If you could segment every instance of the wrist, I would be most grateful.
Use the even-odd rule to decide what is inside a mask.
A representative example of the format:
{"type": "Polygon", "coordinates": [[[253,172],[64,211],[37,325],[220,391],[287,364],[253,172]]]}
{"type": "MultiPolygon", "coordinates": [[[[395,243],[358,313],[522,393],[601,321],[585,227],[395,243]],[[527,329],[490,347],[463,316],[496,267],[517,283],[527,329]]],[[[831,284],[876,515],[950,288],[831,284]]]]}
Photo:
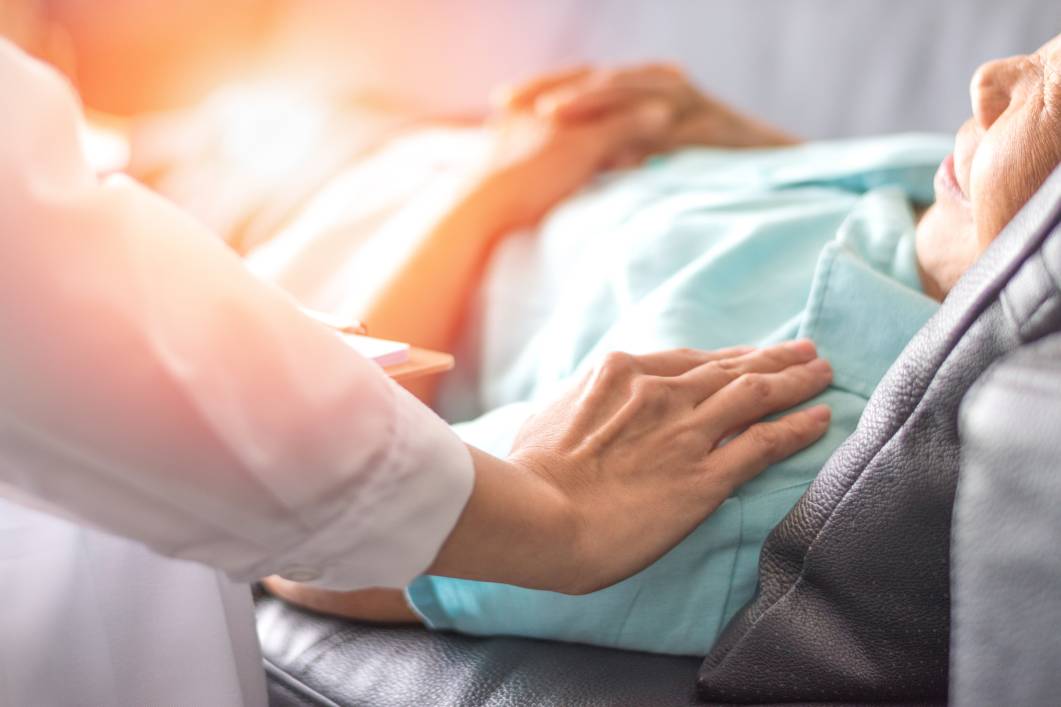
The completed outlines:
{"type": "Polygon", "coordinates": [[[503,583],[537,589],[568,592],[578,587],[580,580],[580,557],[577,519],[565,496],[529,463],[520,459],[502,460],[470,447],[475,467],[475,482],[468,504],[429,570],[432,574],[503,583]]]}
{"type": "Polygon", "coordinates": [[[505,171],[485,165],[475,169],[464,178],[457,203],[459,209],[467,214],[476,224],[476,231],[483,234],[488,240],[492,241],[512,230],[519,204],[519,191],[510,174],[505,171]]]}

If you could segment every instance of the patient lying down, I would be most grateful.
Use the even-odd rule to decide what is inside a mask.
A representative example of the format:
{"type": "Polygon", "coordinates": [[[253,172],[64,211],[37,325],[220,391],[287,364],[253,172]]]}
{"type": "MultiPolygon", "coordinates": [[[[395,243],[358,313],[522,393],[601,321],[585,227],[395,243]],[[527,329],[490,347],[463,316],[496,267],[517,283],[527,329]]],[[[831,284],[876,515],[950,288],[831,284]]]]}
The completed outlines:
{"type": "MultiPolygon", "coordinates": [[[[674,654],[706,654],[724,625],[755,592],[758,554],[768,532],[785,516],[836,447],[854,430],[865,404],[887,369],[942,299],[1061,160],[1061,36],[1033,54],[984,64],[971,82],[973,115],[955,137],[910,136],[786,146],[780,133],[726,111],[709,139],[691,138],[690,121],[674,126],[674,141],[649,149],[687,147],[634,169],[612,174],[554,209],[535,235],[500,244],[486,277],[487,300],[480,335],[481,385],[466,393],[493,410],[456,428],[469,443],[503,456],[539,400],[593,367],[608,350],[642,351],[678,347],[714,348],[809,338],[833,365],[834,383],[819,399],[833,409],[831,430],[822,440],[744,485],[676,548],[640,573],[607,589],[579,596],[427,575],[400,591],[327,592],[273,577],[265,582],[273,593],[313,609],[363,620],[426,623],[429,627],[470,633],[522,635],[674,654]],[[504,326],[514,321],[530,321],[517,354],[504,354],[504,326]],[[697,142],[759,148],[750,150],[694,148],[697,142]]],[[[608,111],[631,101],[680,102],[690,89],[675,72],[643,69],[616,73],[578,72],[536,85],[538,106],[549,104],[553,121],[589,110],[608,111]]],[[[644,156],[627,152],[614,160],[620,167],[644,156]]]]}

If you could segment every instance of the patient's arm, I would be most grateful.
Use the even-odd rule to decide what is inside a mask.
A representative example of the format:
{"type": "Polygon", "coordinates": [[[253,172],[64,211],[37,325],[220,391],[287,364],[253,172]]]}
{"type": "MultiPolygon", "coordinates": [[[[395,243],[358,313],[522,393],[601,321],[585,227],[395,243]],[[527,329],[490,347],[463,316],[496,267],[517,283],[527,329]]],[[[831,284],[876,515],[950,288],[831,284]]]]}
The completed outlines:
{"type": "MultiPolygon", "coordinates": [[[[794,144],[797,140],[770,125],[744,115],[699,91],[681,71],[669,66],[647,65],[612,71],[580,69],[544,76],[509,91],[502,100],[499,113],[488,127],[493,147],[486,162],[477,170],[452,208],[441,216],[362,315],[374,335],[410,342],[430,349],[451,350],[460,324],[460,319],[493,245],[503,233],[531,224],[563,198],[580,188],[601,168],[634,165],[650,154],[695,144],[734,147],[762,147],[794,144]]],[[[429,377],[407,386],[430,405],[438,377],[429,377]]]]}
{"type": "Polygon", "coordinates": [[[394,589],[374,588],[349,592],[327,591],[274,576],[263,580],[263,584],[270,593],[289,602],[321,613],[330,614],[363,621],[387,623],[420,623],[420,618],[410,609],[402,591],[394,589]]]}
{"type": "MultiPolygon", "coordinates": [[[[601,117],[563,126],[530,114],[514,113],[500,117],[488,127],[492,147],[483,163],[468,177],[465,188],[450,209],[440,216],[388,282],[376,294],[367,310],[359,314],[374,336],[406,341],[421,347],[450,351],[459,330],[460,318],[494,244],[505,233],[534,223],[544,212],[582,186],[616,154],[652,138],[667,125],[658,109],[635,104],[601,117]]],[[[430,405],[437,378],[430,377],[407,387],[430,405]]]]}

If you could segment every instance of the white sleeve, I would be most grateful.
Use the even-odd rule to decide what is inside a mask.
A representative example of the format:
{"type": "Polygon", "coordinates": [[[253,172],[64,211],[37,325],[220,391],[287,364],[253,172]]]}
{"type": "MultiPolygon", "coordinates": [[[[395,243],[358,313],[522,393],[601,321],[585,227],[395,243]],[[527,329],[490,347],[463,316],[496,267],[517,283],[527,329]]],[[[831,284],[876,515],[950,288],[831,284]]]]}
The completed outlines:
{"type": "Polygon", "coordinates": [[[162,554],[212,564],[241,581],[276,573],[330,587],[401,586],[429,565],[462,510],[472,489],[473,469],[468,451],[446,424],[321,325],[305,317],[285,294],[252,277],[233,253],[189,217],[125,177],[100,182],[85,163],[79,140],[81,113],[73,92],[59,76],[0,39],[0,404],[0,494],[26,500],[91,525],[143,542],[162,554]]]}

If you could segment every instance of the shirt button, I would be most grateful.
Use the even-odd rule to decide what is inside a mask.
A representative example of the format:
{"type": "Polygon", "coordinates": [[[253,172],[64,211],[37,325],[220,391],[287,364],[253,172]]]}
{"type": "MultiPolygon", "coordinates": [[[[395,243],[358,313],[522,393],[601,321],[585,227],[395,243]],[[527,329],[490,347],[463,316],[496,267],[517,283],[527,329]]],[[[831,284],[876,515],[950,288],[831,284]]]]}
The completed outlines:
{"type": "Polygon", "coordinates": [[[321,573],[314,569],[303,567],[291,567],[277,574],[286,579],[295,582],[309,582],[320,578],[321,573]]]}

